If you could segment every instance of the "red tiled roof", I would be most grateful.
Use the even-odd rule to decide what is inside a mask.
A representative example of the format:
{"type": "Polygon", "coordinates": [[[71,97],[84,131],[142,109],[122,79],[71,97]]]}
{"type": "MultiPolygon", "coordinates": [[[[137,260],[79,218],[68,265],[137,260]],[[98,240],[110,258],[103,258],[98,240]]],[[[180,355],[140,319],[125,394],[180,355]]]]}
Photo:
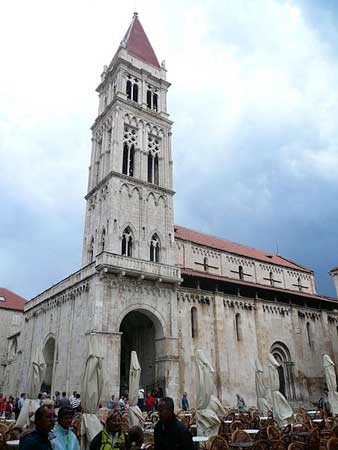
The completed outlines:
{"type": "Polygon", "coordinates": [[[126,44],[127,51],[135,56],[156,67],[160,68],[159,62],[147,36],[138,18],[137,13],[135,13],[132,21],[126,33],[123,40],[126,44]]]}
{"type": "Polygon", "coordinates": [[[238,255],[254,259],[268,263],[290,268],[297,270],[308,272],[312,272],[312,271],[301,266],[280,256],[271,254],[249,247],[220,238],[215,237],[189,229],[181,226],[175,225],[175,238],[190,241],[197,244],[238,255]]]}
{"type": "Polygon", "coordinates": [[[234,279],[227,277],[216,275],[189,269],[185,269],[181,268],[181,273],[184,277],[184,275],[210,279],[215,280],[233,283],[234,284],[266,289],[278,292],[293,294],[298,296],[311,298],[321,300],[325,300],[337,303],[337,299],[332,297],[328,297],[299,291],[294,291],[289,289],[285,289],[251,282],[238,279],[234,279]]]}
{"type": "Polygon", "coordinates": [[[27,300],[11,291],[7,289],[3,288],[0,287],[0,309],[9,309],[13,310],[22,311],[23,313],[25,302],[26,304],[27,300]]]}

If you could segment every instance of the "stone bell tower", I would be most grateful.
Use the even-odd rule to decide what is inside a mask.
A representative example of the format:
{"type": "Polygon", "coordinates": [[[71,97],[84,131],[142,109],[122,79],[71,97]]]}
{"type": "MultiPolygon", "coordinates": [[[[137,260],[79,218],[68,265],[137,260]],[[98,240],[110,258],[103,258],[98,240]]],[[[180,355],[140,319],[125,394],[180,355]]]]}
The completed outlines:
{"type": "Polygon", "coordinates": [[[175,265],[174,244],[173,206],[171,140],[171,130],[172,122],[168,119],[166,96],[170,85],[166,80],[166,72],[164,62],[160,64],[139,20],[136,12],[131,23],[118,49],[109,66],[105,66],[97,91],[99,95],[99,108],[98,115],[92,127],[92,148],[88,186],[82,265],[84,266],[95,260],[100,253],[105,252],[168,265],[175,265]]]}

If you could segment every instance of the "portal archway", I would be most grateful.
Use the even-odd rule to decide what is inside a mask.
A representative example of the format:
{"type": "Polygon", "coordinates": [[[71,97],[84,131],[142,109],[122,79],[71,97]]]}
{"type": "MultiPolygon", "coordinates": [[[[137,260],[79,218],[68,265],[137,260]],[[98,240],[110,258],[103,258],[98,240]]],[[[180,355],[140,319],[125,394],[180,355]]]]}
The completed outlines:
{"type": "Polygon", "coordinates": [[[279,379],[280,385],[280,391],[287,399],[292,400],[296,399],[295,393],[294,374],[294,363],[291,358],[290,352],[288,348],[284,343],[280,342],[275,342],[272,346],[270,351],[276,360],[280,365],[278,368],[279,379]]]}
{"type": "Polygon", "coordinates": [[[163,354],[164,336],[162,324],[156,316],[147,310],[139,309],[130,312],[124,317],[120,325],[119,331],[122,333],[121,338],[120,382],[120,389],[122,393],[129,389],[129,380],[130,356],[132,351],[136,351],[141,368],[140,386],[146,390],[150,391],[155,387],[160,386],[164,391],[164,367],[159,361],[159,356],[163,354]]]}
{"type": "Polygon", "coordinates": [[[54,363],[56,346],[54,337],[49,337],[45,344],[43,351],[43,355],[45,360],[46,366],[45,373],[42,385],[40,390],[51,393],[53,382],[54,363]]]}

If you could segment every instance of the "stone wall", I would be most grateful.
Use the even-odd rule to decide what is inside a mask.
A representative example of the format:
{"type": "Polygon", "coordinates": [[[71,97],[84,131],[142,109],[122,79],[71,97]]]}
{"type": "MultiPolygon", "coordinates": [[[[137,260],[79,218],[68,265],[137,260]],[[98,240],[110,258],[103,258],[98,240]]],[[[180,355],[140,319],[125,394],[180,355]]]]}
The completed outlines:
{"type": "Polygon", "coordinates": [[[6,369],[8,352],[9,348],[9,344],[8,337],[20,331],[22,327],[22,318],[23,314],[19,311],[2,308],[0,308],[0,324],[1,322],[0,331],[0,392],[8,392],[4,389],[7,388],[6,377],[6,369]]]}

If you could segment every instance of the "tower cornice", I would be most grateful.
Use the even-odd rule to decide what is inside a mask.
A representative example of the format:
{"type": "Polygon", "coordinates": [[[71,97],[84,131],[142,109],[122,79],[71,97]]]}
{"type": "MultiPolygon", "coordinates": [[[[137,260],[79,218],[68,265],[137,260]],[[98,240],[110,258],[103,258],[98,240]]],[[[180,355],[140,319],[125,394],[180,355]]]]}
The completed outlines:
{"type": "Polygon", "coordinates": [[[126,99],[116,96],[102,113],[98,115],[95,121],[91,127],[91,130],[94,131],[96,127],[100,122],[105,120],[109,115],[114,107],[123,106],[130,110],[127,112],[134,112],[138,114],[144,118],[147,118],[151,121],[160,123],[163,122],[170,127],[175,123],[169,119],[161,113],[154,112],[150,109],[146,108],[141,105],[126,99]]]}
{"type": "Polygon", "coordinates": [[[93,189],[88,192],[84,198],[87,200],[94,194],[102,188],[112,177],[116,177],[122,180],[124,180],[137,185],[143,186],[147,188],[151,188],[152,190],[171,195],[171,196],[175,195],[175,191],[141,180],[140,179],[128,176],[115,171],[110,171],[93,189]]]}

